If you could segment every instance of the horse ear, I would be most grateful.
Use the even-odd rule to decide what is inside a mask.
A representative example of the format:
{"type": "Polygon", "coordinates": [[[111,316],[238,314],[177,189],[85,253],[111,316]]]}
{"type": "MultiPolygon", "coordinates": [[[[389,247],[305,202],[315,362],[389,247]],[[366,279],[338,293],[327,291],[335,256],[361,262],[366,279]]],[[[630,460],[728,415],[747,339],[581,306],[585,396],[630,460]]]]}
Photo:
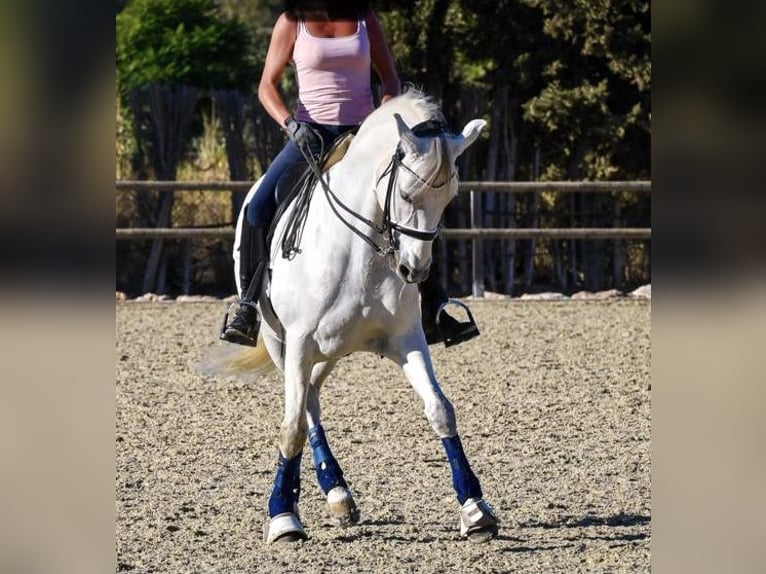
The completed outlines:
{"type": "Polygon", "coordinates": [[[460,134],[452,138],[455,151],[454,155],[456,158],[463,153],[464,150],[476,140],[487,123],[485,120],[479,119],[474,119],[467,123],[460,134]]]}
{"type": "Polygon", "coordinates": [[[409,127],[402,118],[400,114],[396,113],[395,112],[394,117],[396,121],[399,135],[401,141],[407,145],[412,149],[417,149],[417,138],[409,127]]]}

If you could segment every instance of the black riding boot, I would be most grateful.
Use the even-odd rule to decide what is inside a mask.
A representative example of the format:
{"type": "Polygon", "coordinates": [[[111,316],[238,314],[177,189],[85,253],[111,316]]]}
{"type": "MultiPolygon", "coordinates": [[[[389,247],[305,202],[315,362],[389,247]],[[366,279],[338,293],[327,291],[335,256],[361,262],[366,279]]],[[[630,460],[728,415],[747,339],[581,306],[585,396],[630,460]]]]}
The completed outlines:
{"type": "Polygon", "coordinates": [[[450,299],[436,277],[436,273],[431,273],[427,279],[419,284],[421,299],[421,320],[427,343],[430,345],[441,342],[447,347],[453,346],[478,336],[480,332],[468,308],[459,301],[450,299]],[[448,304],[454,304],[464,307],[468,316],[468,321],[459,321],[449,315],[443,307],[448,304]]]}
{"type": "Polygon", "coordinates": [[[240,243],[240,284],[242,292],[235,315],[230,321],[224,324],[220,337],[223,340],[233,343],[250,346],[256,346],[260,323],[260,319],[257,312],[256,305],[260,294],[263,272],[266,266],[268,259],[266,244],[266,234],[263,229],[250,226],[247,221],[243,221],[242,237],[240,243]]]}

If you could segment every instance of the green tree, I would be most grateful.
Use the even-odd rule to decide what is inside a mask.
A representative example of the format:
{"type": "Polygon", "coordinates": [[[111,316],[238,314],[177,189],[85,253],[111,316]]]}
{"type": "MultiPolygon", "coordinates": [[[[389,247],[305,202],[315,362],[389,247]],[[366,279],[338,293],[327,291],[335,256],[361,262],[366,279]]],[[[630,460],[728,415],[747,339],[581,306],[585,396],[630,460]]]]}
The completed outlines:
{"type": "Polygon", "coordinates": [[[535,126],[537,142],[551,153],[543,176],[549,179],[608,179],[648,177],[650,125],[650,22],[649,3],[644,0],[522,0],[527,4],[540,10],[544,14],[543,32],[551,47],[547,52],[549,60],[542,70],[546,86],[524,105],[525,119],[535,126]]]}
{"type": "MultiPolygon", "coordinates": [[[[389,0],[375,3],[383,12],[382,16],[402,78],[416,83],[438,97],[450,123],[457,126],[470,117],[482,114],[490,123],[486,134],[461,161],[461,174],[472,179],[628,179],[649,177],[650,51],[649,1],[645,0],[519,0],[426,0],[416,3],[389,0]]],[[[484,224],[498,227],[612,225],[618,212],[625,217],[637,211],[645,213],[649,210],[634,208],[645,199],[599,197],[486,194],[484,198],[484,224]]],[[[599,288],[594,278],[605,274],[595,268],[609,268],[608,261],[610,244],[603,242],[569,242],[553,246],[555,254],[544,254],[547,261],[555,260],[558,275],[547,262],[547,280],[567,290],[586,283],[589,288],[599,288]],[[581,268],[586,260],[592,269],[581,268]]],[[[534,261],[539,262],[535,242],[485,241],[488,268],[501,277],[487,277],[490,287],[510,293],[522,273],[524,288],[530,288],[534,261]]],[[[460,268],[447,274],[451,277],[466,278],[468,254],[459,242],[450,242],[448,260],[460,268]]],[[[463,227],[468,220],[468,199],[464,195],[451,204],[446,214],[446,224],[463,227]]]]}
{"type": "MultiPolygon", "coordinates": [[[[540,178],[576,180],[645,179],[650,178],[650,93],[651,89],[650,32],[650,6],[648,0],[522,0],[526,4],[539,10],[543,16],[541,45],[547,44],[541,71],[544,84],[540,92],[523,104],[525,119],[533,129],[533,141],[545,156],[540,178]]],[[[611,286],[622,287],[623,279],[624,246],[622,241],[606,242],[571,241],[556,246],[557,254],[564,253],[564,267],[568,268],[568,277],[559,277],[565,287],[583,286],[591,291],[606,287],[611,274],[611,286]]],[[[610,197],[602,195],[570,195],[551,198],[549,224],[557,226],[587,226],[620,225],[631,212],[648,213],[648,197],[610,197]]],[[[638,252],[646,252],[648,245],[641,244],[638,252]]]]}
{"type": "MultiPolygon", "coordinates": [[[[189,141],[194,120],[198,118],[200,97],[209,98],[213,91],[250,91],[255,78],[255,68],[250,53],[251,39],[249,29],[237,19],[222,16],[215,0],[131,0],[117,15],[116,67],[118,92],[123,110],[129,118],[135,143],[132,165],[136,177],[147,177],[151,169],[155,178],[161,180],[175,180],[178,163],[189,141]]],[[[142,291],[164,292],[168,289],[166,275],[172,257],[163,248],[163,240],[152,240],[145,266],[142,291]]],[[[147,193],[137,194],[139,224],[166,227],[171,223],[173,194],[147,193]]]]}
{"type": "Polygon", "coordinates": [[[250,56],[250,31],[239,19],[222,17],[215,0],[131,0],[117,18],[117,38],[116,47],[117,81],[120,93],[125,95],[132,90],[155,84],[174,86],[184,85],[204,89],[235,88],[248,91],[252,86],[255,68],[250,56]]]}

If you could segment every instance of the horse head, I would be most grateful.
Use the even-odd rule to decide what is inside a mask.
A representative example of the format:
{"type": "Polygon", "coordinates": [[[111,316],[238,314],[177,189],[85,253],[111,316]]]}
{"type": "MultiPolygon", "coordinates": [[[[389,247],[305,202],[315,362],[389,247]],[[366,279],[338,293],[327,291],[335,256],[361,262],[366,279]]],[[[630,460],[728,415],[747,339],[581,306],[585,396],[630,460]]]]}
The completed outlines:
{"type": "Polygon", "coordinates": [[[399,136],[399,142],[390,166],[389,178],[385,201],[384,216],[393,250],[392,269],[405,283],[419,283],[427,278],[432,260],[432,245],[439,232],[439,223],[446,207],[457,194],[458,184],[456,161],[463,151],[477,139],[486,122],[480,119],[475,119],[467,123],[460,134],[451,134],[441,122],[428,120],[409,127],[399,114],[394,114],[399,136]]]}

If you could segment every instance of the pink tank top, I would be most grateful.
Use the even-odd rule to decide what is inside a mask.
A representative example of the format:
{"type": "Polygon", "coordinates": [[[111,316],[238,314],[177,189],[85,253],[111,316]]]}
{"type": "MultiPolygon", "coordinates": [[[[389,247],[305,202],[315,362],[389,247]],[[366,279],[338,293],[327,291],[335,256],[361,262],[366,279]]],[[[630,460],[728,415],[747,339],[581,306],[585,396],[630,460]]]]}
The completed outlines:
{"type": "Polygon", "coordinates": [[[293,62],[296,72],[299,91],[296,119],[330,125],[358,125],[374,110],[370,81],[371,66],[370,45],[365,22],[362,18],[358,23],[356,33],[350,36],[323,38],[311,35],[304,22],[300,20],[293,52],[293,62]]]}

